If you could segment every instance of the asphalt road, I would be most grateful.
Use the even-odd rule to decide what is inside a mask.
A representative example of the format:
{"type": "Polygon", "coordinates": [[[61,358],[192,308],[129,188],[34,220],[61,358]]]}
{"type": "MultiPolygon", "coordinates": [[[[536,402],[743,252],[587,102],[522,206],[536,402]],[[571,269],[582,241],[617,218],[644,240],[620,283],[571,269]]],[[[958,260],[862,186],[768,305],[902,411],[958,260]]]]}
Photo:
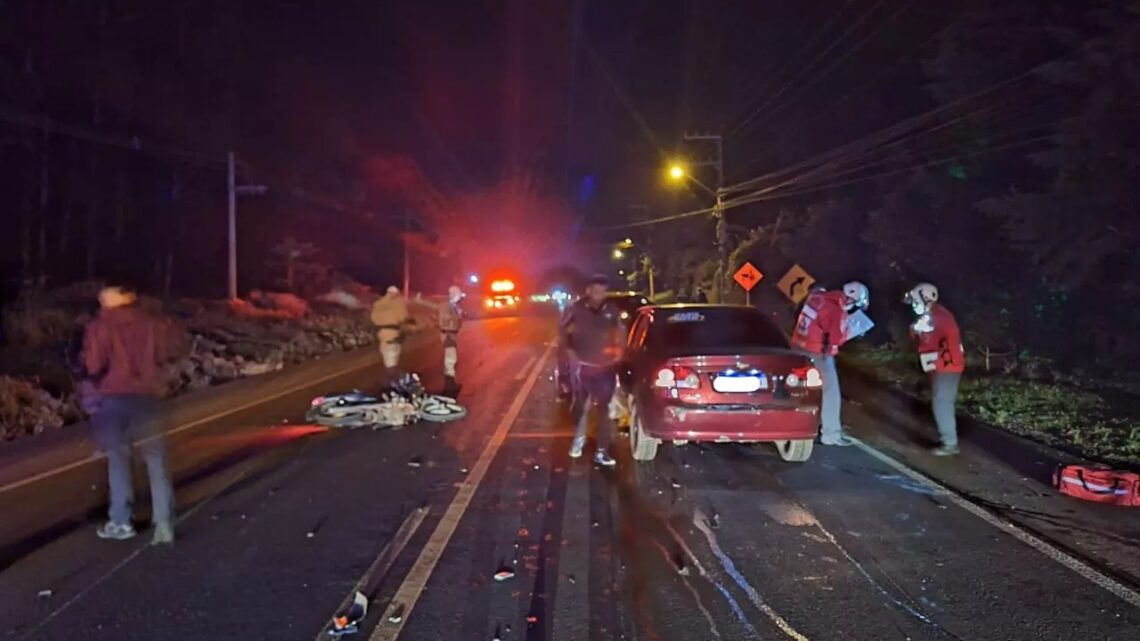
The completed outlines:
{"type": "MultiPolygon", "coordinates": [[[[0,574],[0,633],[14,638],[76,640],[317,639],[342,602],[360,585],[375,601],[358,639],[448,640],[703,639],[1137,639],[1140,610],[857,448],[820,448],[806,465],[784,464],[769,448],[665,446],[653,464],[635,464],[621,439],[616,470],[568,459],[569,423],[550,382],[552,322],[528,317],[474,322],[464,331],[460,369],[469,415],[460,422],[387,431],[320,432],[300,426],[304,400],[288,395],[221,420],[246,430],[209,426],[182,445],[183,451],[219,454],[179,484],[179,541],[170,549],[146,548],[144,540],[105,543],[94,538],[93,522],[31,543],[0,574]],[[500,582],[492,576],[505,568],[515,575],[500,582]]],[[[411,367],[438,379],[438,348],[413,355],[411,367]]],[[[334,382],[342,386],[376,387],[379,373],[362,369],[334,382]]],[[[59,480],[41,485],[45,504],[65,489],[59,480]]],[[[3,518],[20,518],[8,505],[3,518]]]]}

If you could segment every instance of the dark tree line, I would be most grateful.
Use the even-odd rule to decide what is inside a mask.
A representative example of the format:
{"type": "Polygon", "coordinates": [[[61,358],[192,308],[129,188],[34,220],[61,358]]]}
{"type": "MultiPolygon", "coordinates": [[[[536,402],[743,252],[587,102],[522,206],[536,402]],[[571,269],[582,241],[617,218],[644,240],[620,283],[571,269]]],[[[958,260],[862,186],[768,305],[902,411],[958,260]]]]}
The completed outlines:
{"type": "MultiPolygon", "coordinates": [[[[238,151],[239,181],[271,185],[269,195],[239,201],[239,257],[243,288],[270,286],[279,275],[270,249],[290,235],[320,234],[319,216],[337,216],[336,208],[318,198],[297,198],[294,192],[335,194],[349,204],[362,202],[362,187],[350,183],[356,160],[328,140],[338,140],[320,120],[299,122],[299,114],[321,98],[306,83],[307,75],[257,37],[270,26],[273,8],[214,0],[162,3],[139,0],[22,0],[0,4],[0,157],[0,181],[6,233],[0,235],[0,271],[9,292],[30,284],[54,286],[111,273],[129,275],[157,293],[218,296],[224,294],[226,249],[226,152],[238,151]]],[[[364,251],[376,252],[376,242],[364,251]]]]}
{"type": "MultiPolygon", "coordinates": [[[[874,313],[900,338],[907,312],[898,302],[905,287],[919,279],[937,283],[966,330],[970,349],[1049,358],[1064,367],[1106,366],[1132,373],[1140,353],[1140,316],[1131,312],[1140,301],[1136,275],[1140,274],[1140,181],[1140,3],[1037,3],[987,5],[963,14],[941,33],[923,63],[925,93],[933,109],[946,108],[933,131],[894,148],[888,162],[853,175],[859,183],[730,212],[730,218],[768,221],[735,235],[734,265],[750,258],[764,269],[772,282],[796,261],[832,287],[849,278],[865,279],[872,285],[874,313]],[[889,176],[874,178],[875,172],[898,169],[889,176]]],[[[661,252],[655,263],[670,286],[687,287],[686,280],[711,280],[709,244],[689,242],[687,250],[661,252]]],[[[678,248],[685,246],[685,235],[673,232],[678,248]]]]}

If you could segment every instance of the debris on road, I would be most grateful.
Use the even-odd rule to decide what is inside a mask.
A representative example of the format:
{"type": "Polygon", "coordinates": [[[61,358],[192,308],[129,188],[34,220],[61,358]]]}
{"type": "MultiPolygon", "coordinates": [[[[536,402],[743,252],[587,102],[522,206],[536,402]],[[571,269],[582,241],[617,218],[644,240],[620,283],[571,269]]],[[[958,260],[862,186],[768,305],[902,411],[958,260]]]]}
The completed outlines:
{"type": "Polygon", "coordinates": [[[716,529],[720,527],[720,521],[719,514],[714,510],[713,510],[707,520],[708,525],[713,529],[716,529]]]}
{"type": "Polygon", "coordinates": [[[422,466],[422,457],[414,457],[409,460],[407,464],[409,467],[418,468],[422,466]]]}
{"type": "Polygon", "coordinates": [[[398,623],[402,621],[404,610],[404,605],[398,605],[388,618],[388,621],[392,623],[398,623]]]}
{"type": "Polygon", "coordinates": [[[673,556],[673,563],[678,573],[682,576],[689,576],[690,572],[689,568],[683,555],[681,552],[675,552],[673,556]]]}
{"type": "Polygon", "coordinates": [[[353,602],[348,611],[335,617],[331,628],[328,634],[333,637],[339,637],[359,632],[359,624],[366,617],[369,602],[367,597],[358,590],[354,596],[353,602]]]}
{"type": "Polygon", "coordinates": [[[516,575],[513,569],[504,566],[497,571],[493,576],[495,581],[501,582],[512,578],[516,575]]]}
{"type": "Polygon", "coordinates": [[[681,483],[677,480],[677,479],[673,478],[671,480],[671,484],[674,489],[677,489],[682,487],[681,483]]]}
{"type": "Polygon", "coordinates": [[[38,592],[38,598],[50,598],[54,594],[52,589],[45,589],[38,592]]]}

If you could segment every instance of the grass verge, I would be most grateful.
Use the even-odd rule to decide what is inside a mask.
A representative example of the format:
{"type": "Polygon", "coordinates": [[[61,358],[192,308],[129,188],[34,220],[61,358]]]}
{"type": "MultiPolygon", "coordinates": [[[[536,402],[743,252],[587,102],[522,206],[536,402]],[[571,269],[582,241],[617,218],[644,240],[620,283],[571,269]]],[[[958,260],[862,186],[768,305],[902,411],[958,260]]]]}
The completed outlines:
{"type": "MultiPolygon", "coordinates": [[[[1140,465],[1140,399],[1092,382],[1086,385],[1029,378],[1018,375],[969,370],[963,378],[958,403],[959,413],[1010,432],[1095,460],[1128,465],[1140,465]]],[[[922,399],[929,399],[929,388],[913,354],[890,346],[851,345],[843,354],[843,363],[870,375],[887,386],[922,399]]]]}

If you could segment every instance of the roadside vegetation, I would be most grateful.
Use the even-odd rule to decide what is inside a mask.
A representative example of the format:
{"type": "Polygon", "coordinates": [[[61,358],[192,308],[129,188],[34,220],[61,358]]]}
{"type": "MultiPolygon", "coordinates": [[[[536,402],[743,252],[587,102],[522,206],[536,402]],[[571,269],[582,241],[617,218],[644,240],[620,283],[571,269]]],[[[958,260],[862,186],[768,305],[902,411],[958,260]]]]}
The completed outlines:
{"type": "MultiPolygon", "coordinates": [[[[1110,463],[1140,464],[1140,396],[1127,385],[1085,376],[1062,376],[1034,359],[1026,358],[1023,365],[1011,363],[985,371],[983,358],[975,357],[963,379],[959,401],[959,412],[974,419],[1054,447],[1110,463]]],[[[843,354],[843,361],[894,389],[924,400],[930,398],[926,377],[918,367],[912,350],[894,345],[852,344],[843,354]]]]}

